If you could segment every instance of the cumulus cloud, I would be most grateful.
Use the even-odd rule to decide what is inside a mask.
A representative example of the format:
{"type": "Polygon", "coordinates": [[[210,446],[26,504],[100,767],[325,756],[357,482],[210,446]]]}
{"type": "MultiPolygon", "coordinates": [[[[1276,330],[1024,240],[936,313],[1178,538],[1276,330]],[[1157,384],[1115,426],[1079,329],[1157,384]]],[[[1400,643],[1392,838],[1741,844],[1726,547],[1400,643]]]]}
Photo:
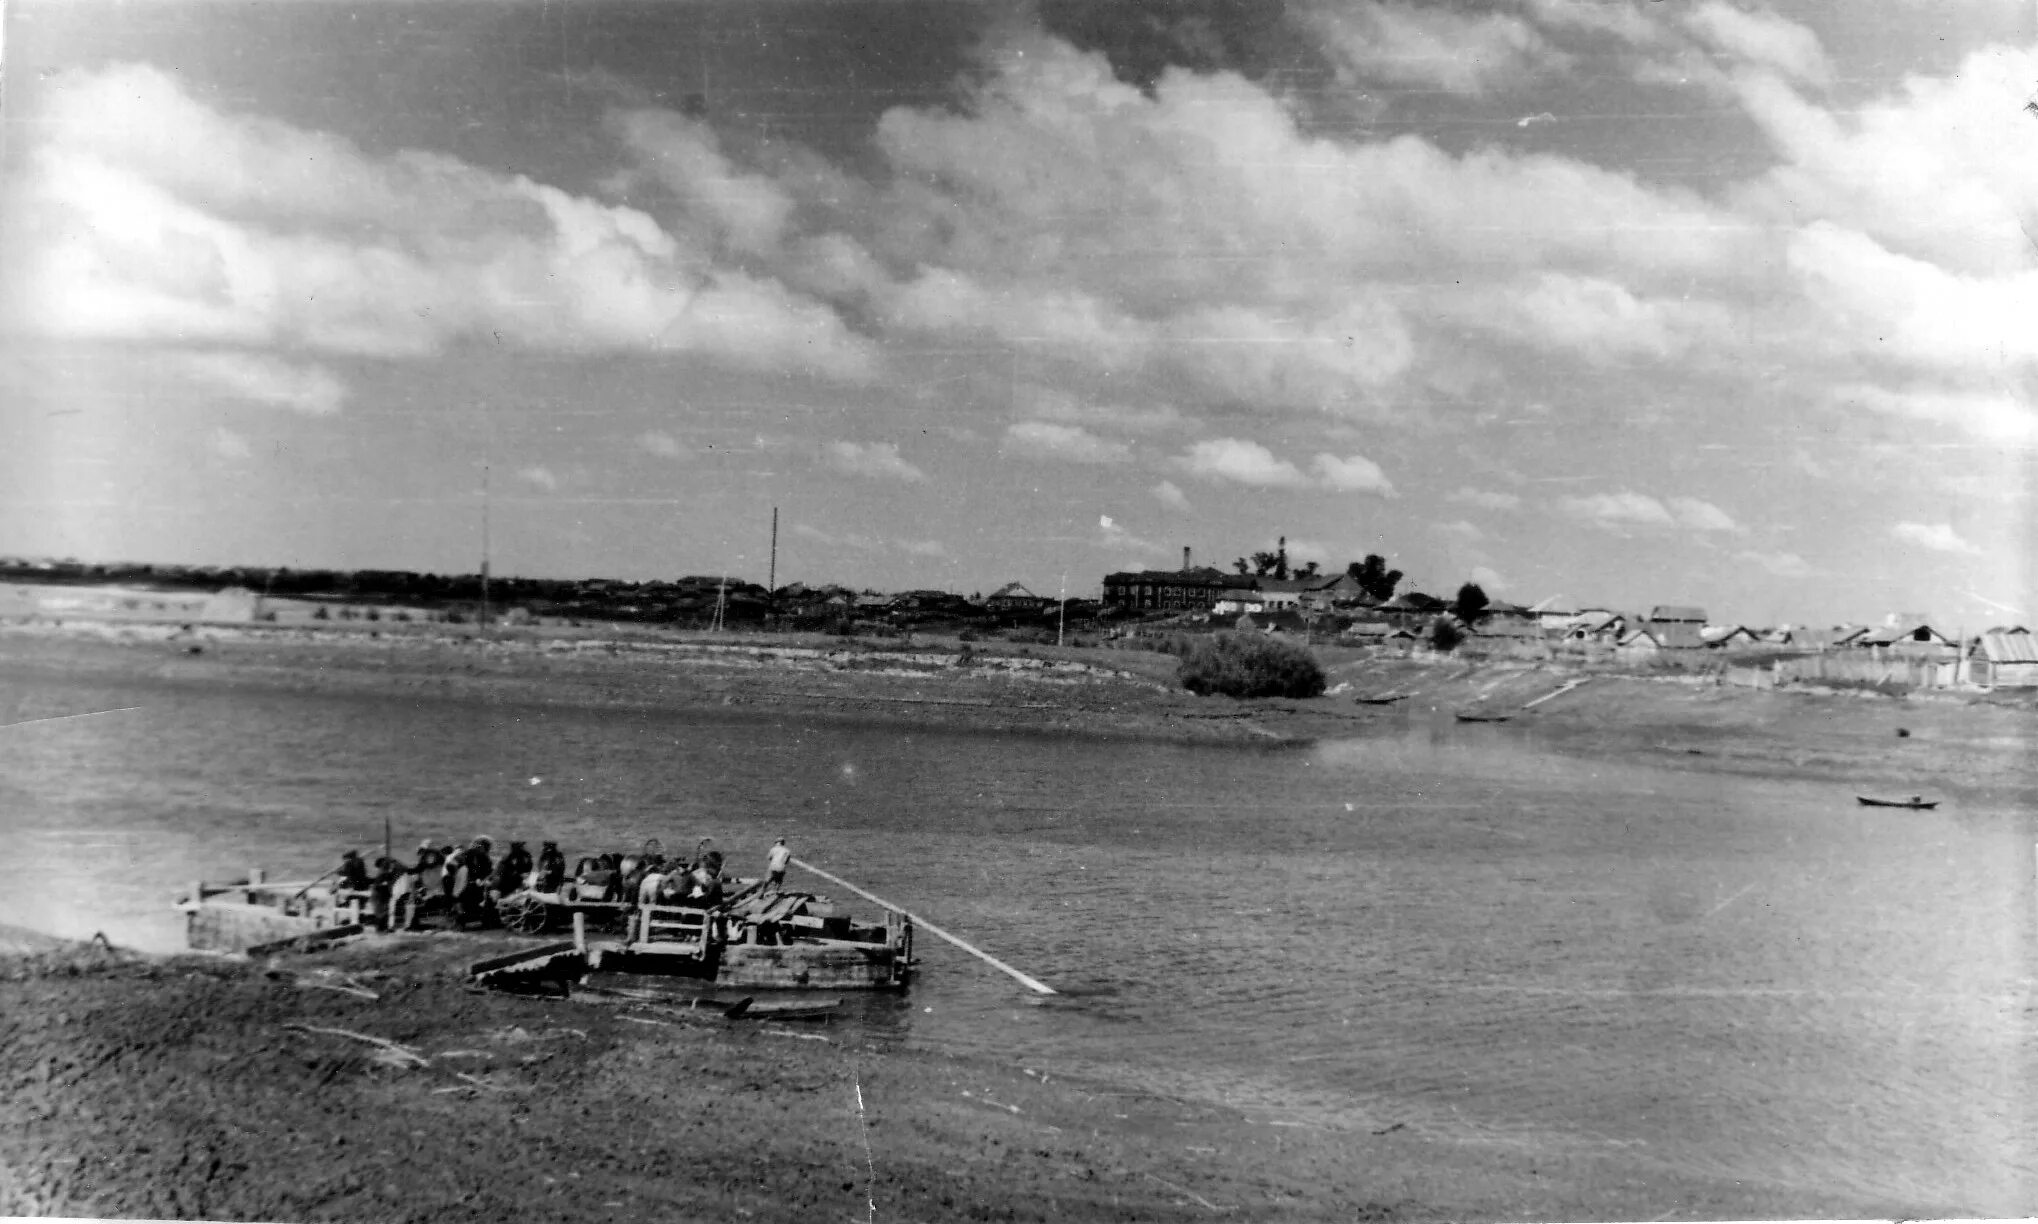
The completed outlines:
{"type": "Polygon", "coordinates": [[[1927,524],[1905,521],[1895,524],[1891,530],[1892,537],[1902,542],[1933,551],[1965,555],[1980,555],[1980,548],[1960,536],[1950,524],[1927,524]]]}
{"type": "Polygon", "coordinates": [[[1721,329],[1724,311],[1715,305],[1641,296],[1619,282],[1599,276],[1546,272],[1449,305],[1451,312],[1475,325],[1541,349],[1562,348],[1599,362],[1645,357],[1665,358],[1676,355],[1692,340],[1721,329]]]}
{"type": "Polygon", "coordinates": [[[2029,267],[2031,251],[2024,228],[2038,203],[2038,124],[2017,105],[2038,78],[2038,46],[1993,46],[1975,51],[1946,76],[1907,78],[1901,89],[1840,111],[1824,109],[1774,77],[1752,76],[1739,82],[1738,99],[1775,148],[1780,164],[1740,190],[1746,205],[1773,217],[1803,224],[1821,221],[1866,238],[1891,252],[1932,262],[1950,272],[1984,276],[2029,267]]]}
{"type": "Polygon", "coordinates": [[[1098,526],[1098,545],[1123,552],[1146,553],[1158,551],[1161,546],[1138,536],[1116,522],[1112,516],[1100,515],[1098,526]]]}
{"type": "Polygon", "coordinates": [[[1680,525],[1691,530],[1701,532],[1737,532],[1741,529],[1731,516],[1714,504],[1700,499],[1685,497],[1674,497],[1668,500],[1668,507],[1680,525]]]}
{"type": "Polygon", "coordinates": [[[1131,448],[1125,443],[1101,438],[1078,426],[1033,420],[1014,423],[1006,428],[1005,443],[1007,447],[1021,454],[1085,464],[1114,464],[1126,462],[1131,456],[1131,448]]]}
{"type": "Polygon", "coordinates": [[[1562,67],[1569,60],[1522,17],[1502,12],[1470,13],[1447,7],[1386,0],[1345,0],[1341,3],[1321,2],[1302,8],[1304,24],[1323,40],[1324,47],[1344,80],[1430,87],[1460,95],[1477,95],[1522,82],[1538,73],[1562,67]]]}
{"type": "Polygon", "coordinates": [[[1630,491],[1562,498],[1558,504],[1565,513],[1606,528],[1615,529],[1634,526],[1663,527],[1673,526],[1676,520],[1663,503],[1652,497],[1630,491]]]}
{"type": "Polygon", "coordinates": [[[1173,462],[1184,473],[1209,480],[1272,488],[1297,488],[1316,487],[1337,492],[1366,492],[1388,497],[1396,495],[1393,485],[1375,463],[1361,455],[1340,457],[1324,452],[1314,456],[1309,467],[1313,477],[1288,460],[1277,457],[1267,447],[1243,438],[1220,438],[1198,441],[1173,462]]]}
{"type": "Polygon", "coordinates": [[[1728,513],[1710,502],[1690,497],[1673,497],[1665,501],[1629,490],[1566,498],[1559,500],[1559,508],[1567,514],[1610,530],[1629,528],[1681,528],[1698,533],[1737,532],[1741,529],[1728,513]]]}
{"type": "Polygon", "coordinates": [[[640,434],[637,440],[639,448],[660,458],[677,459],[687,456],[686,448],[671,434],[665,431],[653,430],[640,434]]]}
{"type": "Polygon", "coordinates": [[[1190,504],[1183,491],[1171,481],[1162,480],[1150,490],[1154,497],[1168,508],[1179,511],[1186,511],[1190,509],[1190,504]]]}
{"type": "Polygon", "coordinates": [[[1433,529],[1439,534],[1465,544],[1476,543],[1485,537],[1484,531],[1476,525],[1466,520],[1457,520],[1452,522],[1435,525],[1433,529]]]}
{"type": "Polygon", "coordinates": [[[839,471],[862,477],[917,482],[927,480],[926,474],[902,457],[895,443],[859,443],[851,441],[837,441],[827,445],[823,451],[826,461],[839,471]]]}
{"type": "Polygon", "coordinates": [[[895,542],[900,551],[913,556],[944,558],[949,556],[948,548],[939,540],[916,540],[904,539],[895,542]]]}
{"type": "Polygon", "coordinates": [[[17,322],[44,335],[95,340],[209,342],[391,357],[424,357],[474,337],[532,349],[687,353],[738,365],[864,379],[875,369],[875,350],[823,303],[682,243],[646,214],[428,152],[369,153],[343,138],[215,109],[193,98],[172,75],[141,64],[66,73],[52,85],[15,203],[20,229],[5,255],[28,310],[17,322]]]}
{"type": "Polygon", "coordinates": [[[246,460],[252,457],[253,450],[250,441],[243,435],[224,426],[214,428],[209,438],[209,449],[217,456],[232,461],[246,460]]]}
{"type": "Polygon", "coordinates": [[[1511,493],[1480,490],[1465,486],[1449,495],[1451,500],[1468,504],[1487,510],[1511,511],[1521,507],[1521,498],[1511,493]]]}
{"type": "Polygon", "coordinates": [[[2038,332],[2025,324],[2038,310],[2038,269],[1998,276],[1969,276],[1950,272],[1930,262],[1891,252],[1866,235],[1819,221],[1793,236],[1788,249],[1788,266],[1800,278],[1808,299],[1823,308],[1831,333],[1827,344],[1883,361],[1898,361],[1917,371],[1943,375],[2038,364],[2038,332]]]}
{"type": "Polygon", "coordinates": [[[1816,571],[1799,554],[1787,551],[1764,551],[1748,550],[1734,553],[1736,559],[1752,564],[1773,576],[1787,578],[1799,578],[1812,576],[1816,571]]]}
{"type": "Polygon", "coordinates": [[[1533,294],[1543,273],[1577,277],[1540,286],[1545,294],[1568,293],[1581,339],[1596,326],[1638,351],[1671,347],[1680,323],[1649,286],[1742,275],[1760,241],[1698,196],[1564,158],[1515,156],[1488,147],[1456,157],[1415,136],[1361,143],[1306,134],[1281,99],[1236,75],[1168,70],[1147,93],[1117,81],[1107,60],[1046,37],[1017,37],[999,49],[976,90],[955,110],[894,108],[880,122],[876,141],[891,174],[885,229],[870,240],[891,259],[919,270],[906,280],[871,288],[877,314],[893,329],[1000,338],[1043,360],[1087,373],[1167,378],[1204,404],[1379,417],[1401,412],[1393,392],[1426,360],[1422,334],[1409,309],[1474,298],[1501,283],[1533,294]]]}
{"type": "Polygon", "coordinates": [[[1029,418],[1137,433],[1151,432],[1182,427],[1185,421],[1181,411],[1169,404],[1144,405],[1086,400],[1060,390],[1031,384],[1021,384],[1013,389],[1014,404],[1029,418]]]}
{"type": "Polygon", "coordinates": [[[1773,12],[1743,9],[1721,0],[1707,0],[1685,12],[1682,23],[1710,49],[1723,54],[1733,65],[1759,67],[1806,84],[1823,85],[1832,81],[1833,69],[1817,36],[1809,29],[1773,12]]]}
{"type": "Polygon", "coordinates": [[[1470,580],[1480,586],[1481,589],[1490,595],[1496,595],[1508,589],[1511,584],[1505,576],[1489,566],[1481,565],[1473,567],[1470,573],[1470,580]]]}
{"type": "Polygon", "coordinates": [[[549,492],[556,491],[560,486],[561,482],[558,476],[548,468],[542,465],[532,465],[520,469],[515,473],[518,478],[542,490],[549,492]]]}
{"type": "Polygon", "coordinates": [[[1937,427],[1952,428],[1978,440],[2000,444],[2028,444],[2038,439],[2038,411],[2027,398],[2000,388],[1980,390],[1926,386],[1896,388],[1859,384],[1834,390],[1830,401],[1840,409],[1862,408],[1878,414],[1913,420],[1937,427]]]}
{"type": "Polygon", "coordinates": [[[1186,473],[1208,479],[1264,487],[1299,487],[1308,483],[1307,477],[1292,463],[1277,458],[1265,447],[1248,439],[1220,438],[1196,442],[1177,462],[1186,473]]]}
{"type": "Polygon", "coordinates": [[[203,385],[224,391],[246,401],[314,416],[330,415],[339,412],[349,393],[344,383],[330,371],[316,364],[300,365],[264,354],[234,351],[182,352],[168,358],[170,368],[203,385]]]}
{"type": "Polygon", "coordinates": [[[1312,466],[1324,488],[1341,492],[1369,492],[1391,497],[1395,492],[1393,486],[1378,465],[1363,456],[1355,454],[1342,458],[1326,453],[1320,453],[1313,458],[1312,466]]]}

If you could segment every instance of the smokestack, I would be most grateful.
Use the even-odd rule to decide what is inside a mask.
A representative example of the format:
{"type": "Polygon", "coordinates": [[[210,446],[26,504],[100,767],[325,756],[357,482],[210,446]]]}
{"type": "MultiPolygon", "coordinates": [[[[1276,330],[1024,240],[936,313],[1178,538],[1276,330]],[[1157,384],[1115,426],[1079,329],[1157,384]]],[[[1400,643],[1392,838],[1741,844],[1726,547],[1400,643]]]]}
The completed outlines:
{"type": "Polygon", "coordinates": [[[1182,552],[1182,563],[1181,567],[1182,571],[1187,572],[1192,568],[1191,561],[1191,548],[1188,546],[1184,546],[1182,552]]]}

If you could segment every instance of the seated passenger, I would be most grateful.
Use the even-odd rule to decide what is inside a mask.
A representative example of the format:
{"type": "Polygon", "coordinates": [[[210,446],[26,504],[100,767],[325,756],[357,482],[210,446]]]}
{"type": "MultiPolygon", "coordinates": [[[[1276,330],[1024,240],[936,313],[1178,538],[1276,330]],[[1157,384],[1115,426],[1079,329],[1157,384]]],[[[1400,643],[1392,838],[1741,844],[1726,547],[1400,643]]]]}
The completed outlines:
{"type": "Polygon", "coordinates": [[[541,844],[541,849],[536,861],[536,877],[532,887],[538,892],[553,893],[558,891],[565,878],[565,860],[554,841],[546,841],[541,844]]]}
{"type": "Polygon", "coordinates": [[[418,846],[416,864],[414,870],[418,878],[420,890],[428,894],[440,891],[445,866],[446,856],[431,839],[424,839],[418,846]]]}
{"type": "Polygon", "coordinates": [[[491,876],[490,887],[501,897],[520,890],[532,868],[532,860],[523,842],[512,841],[507,851],[491,876]]]}

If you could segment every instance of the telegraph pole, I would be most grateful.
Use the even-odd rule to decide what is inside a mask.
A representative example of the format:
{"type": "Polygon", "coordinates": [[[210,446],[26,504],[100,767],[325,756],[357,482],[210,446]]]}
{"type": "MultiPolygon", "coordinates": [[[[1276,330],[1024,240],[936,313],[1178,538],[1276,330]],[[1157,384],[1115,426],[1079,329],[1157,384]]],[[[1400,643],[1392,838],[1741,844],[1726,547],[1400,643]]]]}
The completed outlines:
{"type": "Polygon", "coordinates": [[[772,512],[771,544],[767,588],[767,615],[775,613],[775,599],[776,587],[775,576],[778,530],[778,508],[774,506],[772,512]]]}
{"type": "Polygon", "coordinates": [[[490,464],[485,459],[483,469],[482,554],[480,570],[480,627],[484,632],[490,621],[489,585],[491,543],[490,538],[491,493],[490,486],[490,464]]]}

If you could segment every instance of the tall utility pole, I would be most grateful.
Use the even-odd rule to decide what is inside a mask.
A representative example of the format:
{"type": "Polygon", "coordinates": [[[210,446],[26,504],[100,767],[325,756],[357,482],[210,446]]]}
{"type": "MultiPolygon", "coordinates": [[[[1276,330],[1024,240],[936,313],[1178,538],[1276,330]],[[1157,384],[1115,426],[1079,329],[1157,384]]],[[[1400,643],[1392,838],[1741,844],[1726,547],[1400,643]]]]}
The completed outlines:
{"type": "Polygon", "coordinates": [[[491,544],[490,539],[490,464],[485,460],[483,471],[482,540],[482,554],[480,570],[480,626],[485,630],[490,620],[489,589],[490,559],[491,544]]]}
{"type": "Polygon", "coordinates": [[[1058,617],[1057,646],[1061,647],[1064,641],[1066,614],[1066,571],[1061,579],[1060,597],[1058,603],[1059,613],[1058,617]]]}
{"type": "Polygon", "coordinates": [[[778,530],[778,509],[774,505],[772,515],[771,542],[767,589],[767,617],[775,612],[775,599],[776,587],[775,576],[778,530]]]}

